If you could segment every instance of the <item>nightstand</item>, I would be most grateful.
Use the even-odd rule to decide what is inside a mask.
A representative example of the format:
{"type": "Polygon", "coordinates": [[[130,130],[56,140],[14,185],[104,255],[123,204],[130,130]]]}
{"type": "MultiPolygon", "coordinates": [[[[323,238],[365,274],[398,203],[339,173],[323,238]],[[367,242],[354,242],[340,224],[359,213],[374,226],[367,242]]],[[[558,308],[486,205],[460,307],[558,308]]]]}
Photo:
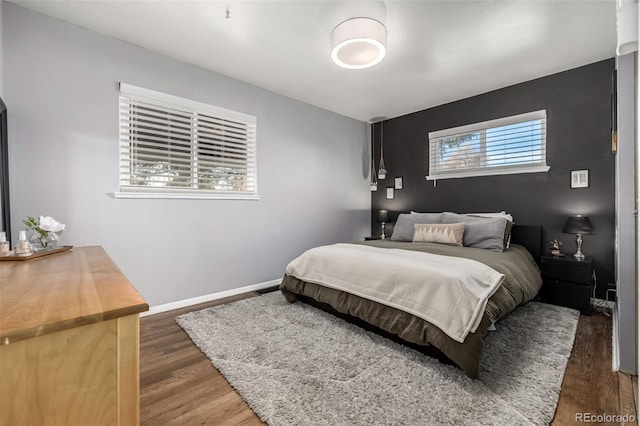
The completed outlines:
{"type": "Polygon", "coordinates": [[[570,255],[560,257],[554,256],[541,256],[541,272],[543,280],[543,285],[541,291],[541,301],[553,304],[577,309],[583,314],[589,314],[591,310],[591,297],[595,280],[594,276],[595,262],[594,257],[588,256],[583,260],[579,260],[570,255]]]}

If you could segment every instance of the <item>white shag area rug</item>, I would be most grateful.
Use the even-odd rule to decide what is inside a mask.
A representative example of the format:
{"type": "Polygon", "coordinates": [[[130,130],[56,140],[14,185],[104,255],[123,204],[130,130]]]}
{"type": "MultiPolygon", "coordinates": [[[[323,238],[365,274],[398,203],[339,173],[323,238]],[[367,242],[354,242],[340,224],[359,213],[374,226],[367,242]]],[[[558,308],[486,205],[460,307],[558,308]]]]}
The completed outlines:
{"type": "Polygon", "coordinates": [[[550,423],[554,415],[567,362],[572,349],[579,316],[575,310],[533,302],[521,307],[497,325],[497,331],[490,332],[485,341],[479,379],[471,380],[458,368],[448,365],[300,302],[290,305],[278,291],[265,295],[182,315],[176,321],[262,420],[272,425],[539,425],[550,423]]]}

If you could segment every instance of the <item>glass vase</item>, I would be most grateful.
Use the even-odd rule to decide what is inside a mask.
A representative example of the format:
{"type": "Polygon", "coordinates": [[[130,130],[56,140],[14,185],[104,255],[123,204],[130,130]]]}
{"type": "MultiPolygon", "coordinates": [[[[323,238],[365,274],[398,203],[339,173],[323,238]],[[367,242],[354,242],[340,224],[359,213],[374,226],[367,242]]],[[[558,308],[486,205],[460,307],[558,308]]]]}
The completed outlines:
{"type": "Polygon", "coordinates": [[[41,252],[51,250],[56,248],[58,244],[58,235],[54,232],[48,232],[44,235],[36,232],[30,236],[29,241],[30,247],[33,252],[41,252]]]}

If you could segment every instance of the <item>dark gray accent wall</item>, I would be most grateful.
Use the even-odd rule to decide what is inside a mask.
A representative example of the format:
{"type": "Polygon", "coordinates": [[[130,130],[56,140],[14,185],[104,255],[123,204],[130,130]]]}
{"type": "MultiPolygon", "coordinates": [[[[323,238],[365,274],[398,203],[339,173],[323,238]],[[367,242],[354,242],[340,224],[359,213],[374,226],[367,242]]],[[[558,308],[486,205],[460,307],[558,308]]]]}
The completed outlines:
{"type": "MultiPolygon", "coordinates": [[[[485,212],[505,210],[513,215],[516,223],[522,225],[542,225],[545,242],[556,238],[564,243],[564,252],[575,253],[575,236],[561,233],[568,214],[584,214],[591,218],[596,233],[583,236],[583,252],[596,258],[598,297],[604,297],[606,285],[614,282],[614,234],[615,210],[614,155],[611,150],[610,122],[611,118],[611,79],[615,64],[614,58],[603,61],[414,113],[384,121],[383,130],[385,162],[388,172],[387,178],[378,182],[378,192],[372,192],[372,236],[381,234],[376,211],[387,208],[394,215],[412,210],[427,212],[449,211],[460,212],[485,212]],[[436,186],[424,178],[428,173],[428,132],[534,111],[547,110],[547,160],[550,170],[545,173],[522,174],[438,180],[436,186]],[[582,169],[589,169],[589,188],[570,188],[570,172],[582,169]],[[395,191],[394,200],[386,200],[386,186],[393,186],[394,177],[403,176],[404,189],[395,191]]],[[[375,136],[375,164],[379,164],[380,140],[375,136]]],[[[376,135],[381,133],[377,124],[376,135]]]]}

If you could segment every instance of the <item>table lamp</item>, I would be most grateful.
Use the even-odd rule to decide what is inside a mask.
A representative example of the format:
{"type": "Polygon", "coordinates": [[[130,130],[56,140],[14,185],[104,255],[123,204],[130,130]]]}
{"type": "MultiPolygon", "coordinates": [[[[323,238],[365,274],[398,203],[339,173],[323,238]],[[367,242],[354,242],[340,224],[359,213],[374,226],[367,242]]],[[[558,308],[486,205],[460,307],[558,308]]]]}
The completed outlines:
{"type": "Polygon", "coordinates": [[[378,216],[378,221],[381,222],[381,239],[386,239],[385,230],[385,223],[389,221],[389,214],[387,210],[380,210],[378,216]]]}
{"type": "Polygon", "coordinates": [[[577,248],[577,252],[573,256],[579,260],[583,260],[585,257],[581,250],[582,242],[582,234],[589,234],[592,232],[593,228],[592,224],[588,216],[576,215],[568,218],[566,223],[562,231],[564,233],[573,234],[577,234],[576,241],[577,248]]]}

